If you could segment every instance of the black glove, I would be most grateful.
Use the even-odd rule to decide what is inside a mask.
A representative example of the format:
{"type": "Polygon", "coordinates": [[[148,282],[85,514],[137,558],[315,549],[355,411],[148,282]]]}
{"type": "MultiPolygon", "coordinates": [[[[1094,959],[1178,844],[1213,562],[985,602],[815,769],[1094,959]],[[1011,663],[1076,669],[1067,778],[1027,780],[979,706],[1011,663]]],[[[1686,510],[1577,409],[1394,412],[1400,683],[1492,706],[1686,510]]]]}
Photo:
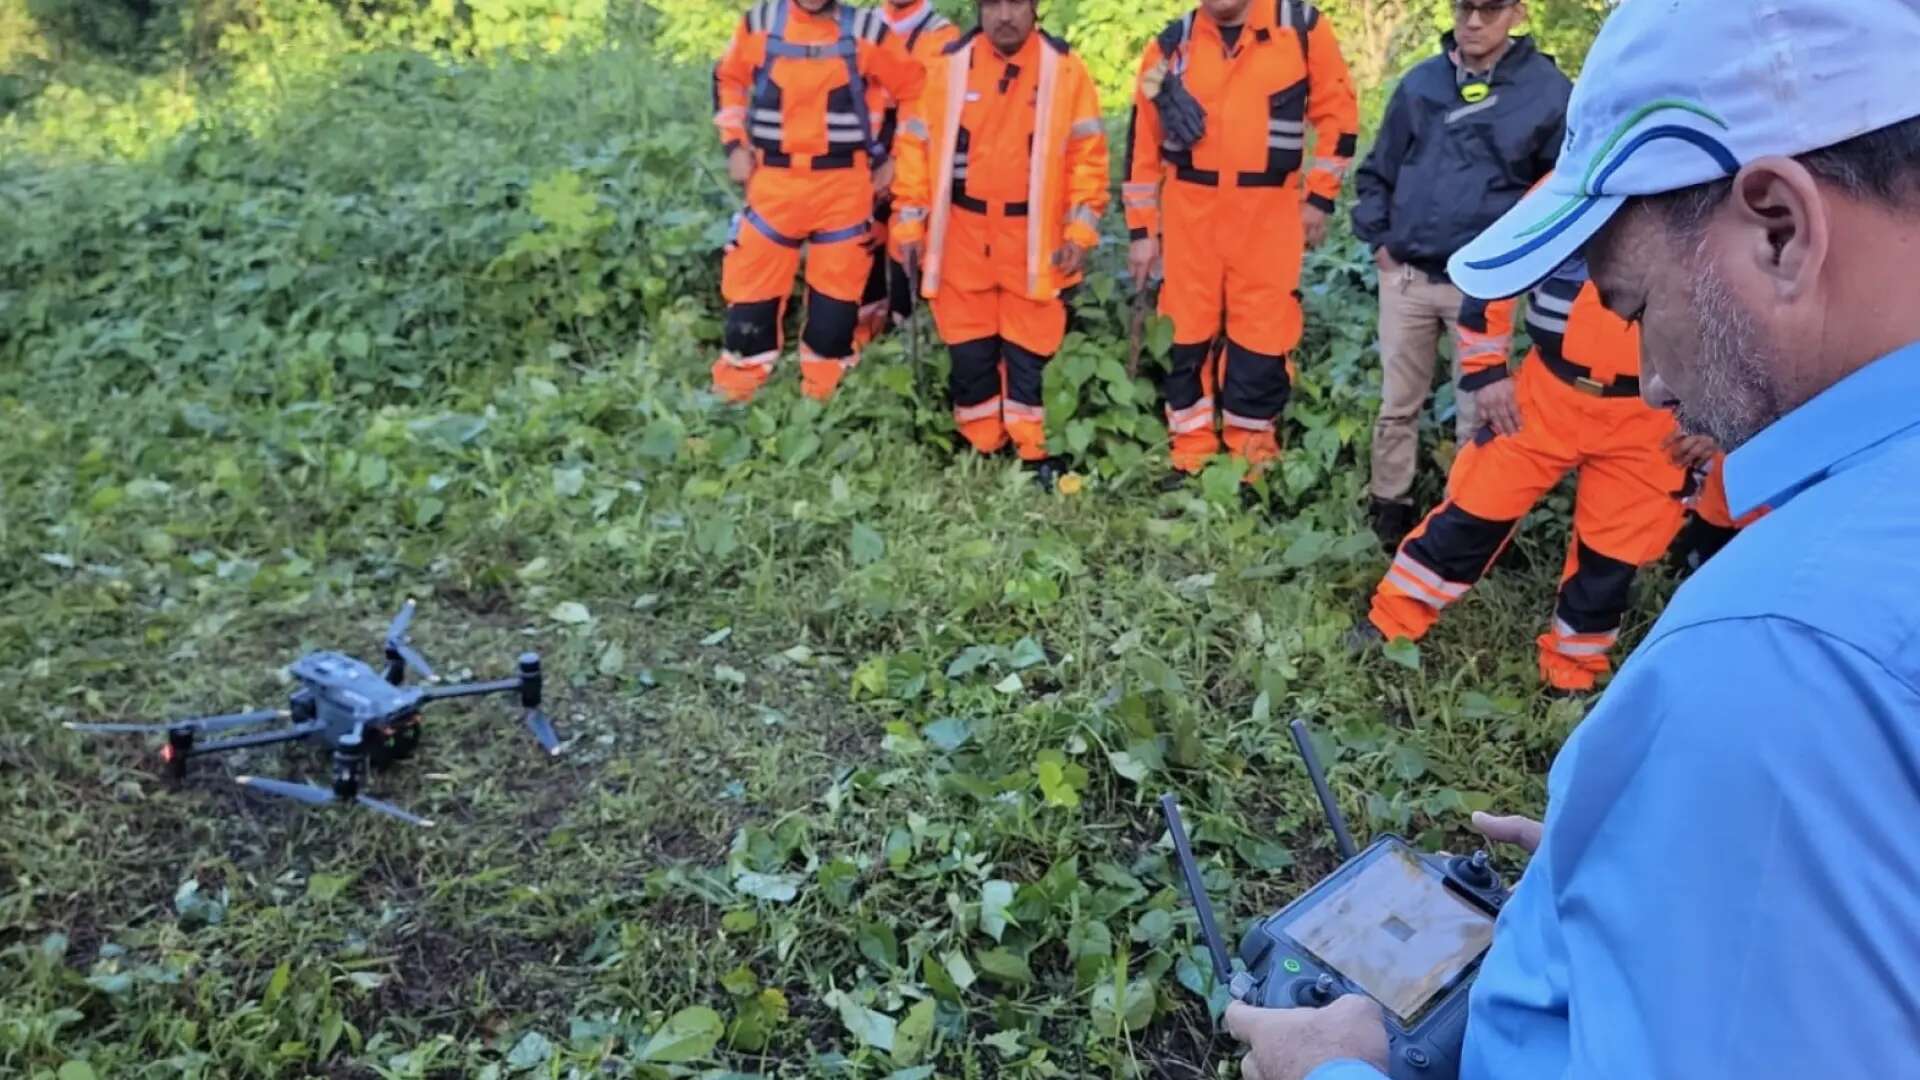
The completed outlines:
{"type": "Polygon", "coordinates": [[[1198,143],[1206,133],[1206,110],[1186,91],[1179,75],[1169,72],[1163,80],[1160,91],[1153,99],[1159,114],[1166,145],[1176,150],[1188,150],[1198,143]]]}

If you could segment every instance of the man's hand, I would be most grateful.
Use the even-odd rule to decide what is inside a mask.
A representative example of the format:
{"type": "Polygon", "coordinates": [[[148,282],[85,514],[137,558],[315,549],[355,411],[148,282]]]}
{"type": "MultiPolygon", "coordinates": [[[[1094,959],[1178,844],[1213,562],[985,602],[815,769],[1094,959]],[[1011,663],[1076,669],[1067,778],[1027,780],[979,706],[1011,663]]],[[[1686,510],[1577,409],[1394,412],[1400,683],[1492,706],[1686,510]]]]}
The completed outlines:
{"type": "Polygon", "coordinates": [[[894,159],[890,158],[872,171],[872,183],[876,199],[889,195],[895,172],[894,159]]]}
{"type": "Polygon", "coordinates": [[[1399,264],[1384,245],[1375,249],[1374,260],[1379,270],[1385,273],[1390,273],[1400,268],[1399,264]]]}
{"type": "Polygon", "coordinates": [[[1677,431],[1663,441],[1662,448],[1676,466],[1685,469],[1704,469],[1719,452],[1720,448],[1710,435],[1686,435],[1677,431]]]}
{"type": "Polygon", "coordinates": [[[1226,1029],[1250,1047],[1241,1067],[1246,1080],[1301,1080],[1320,1066],[1337,1059],[1355,1059],[1368,1062],[1384,1074],[1388,1069],[1388,1041],[1380,1007],[1362,994],[1346,995],[1321,1008],[1262,1009],[1235,1002],[1228,1007],[1225,1017],[1226,1029]]]}
{"type": "Polygon", "coordinates": [[[1156,238],[1150,236],[1132,241],[1129,251],[1129,270],[1135,289],[1143,289],[1156,270],[1160,259],[1160,241],[1156,238]]]}
{"type": "Polygon", "coordinates": [[[748,183],[756,168],[756,159],[753,150],[746,146],[736,146],[729,152],[727,165],[729,177],[736,184],[744,186],[748,183]]]}
{"type": "Polygon", "coordinates": [[[1088,250],[1068,239],[1052,256],[1053,267],[1063,275],[1077,274],[1085,268],[1088,250]]]}
{"type": "Polygon", "coordinates": [[[1492,841],[1517,845],[1532,856],[1537,850],[1542,838],[1543,826],[1540,821],[1516,815],[1499,816],[1477,811],[1471,815],[1471,823],[1474,829],[1492,841]]]}
{"type": "Polygon", "coordinates": [[[1517,403],[1515,381],[1511,378],[1503,378],[1471,392],[1474,414],[1484,423],[1490,424],[1497,435],[1510,436],[1517,434],[1522,428],[1522,416],[1517,403]]]}
{"type": "Polygon", "coordinates": [[[1310,204],[1303,204],[1302,217],[1305,245],[1308,250],[1316,249],[1325,241],[1328,228],[1328,215],[1324,210],[1310,204]]]}

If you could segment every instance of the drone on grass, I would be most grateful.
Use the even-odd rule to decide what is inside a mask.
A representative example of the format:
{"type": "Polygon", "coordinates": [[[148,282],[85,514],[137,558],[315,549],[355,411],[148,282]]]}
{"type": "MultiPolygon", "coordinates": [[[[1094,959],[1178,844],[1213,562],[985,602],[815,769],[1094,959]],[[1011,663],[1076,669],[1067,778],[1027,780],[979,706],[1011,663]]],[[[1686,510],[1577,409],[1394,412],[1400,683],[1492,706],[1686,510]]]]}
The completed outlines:
{"type": "Polygon", "coordinates": [[[412,756],[421,740],[421,709],[430,702],[501,693],[518,693],[526,726],[550,756],[560,753],[560,741],[549,718],[540,709],[543,681],[539,655],[529,652],[519,656],[515,678],[454,685],[403,686],[408,669],[432,683],[439,679],[427,661],[412,645],[407,633],[417,605],[410,599],[392,621],[386,636],[384,676],[362,661],[339,652],[323,651],[305,654],[287,669],[300,685],[290,696],[288,707],[182,720],[163,724],[67,723],[67,729],[89,733],[155,733],[167,737],[160,756],[174,780],[183,779],[190,758],[277,743],[316,740],[331,752],[331,788],[251,776],[236,777],[240,784],[266,794],[312,804],[351,803],[427,828],[432,822],[360,791],[369,764],[380,767],[412,756]],[[202,736],[276,722],[290,726],[207,741],[202,736]]]}

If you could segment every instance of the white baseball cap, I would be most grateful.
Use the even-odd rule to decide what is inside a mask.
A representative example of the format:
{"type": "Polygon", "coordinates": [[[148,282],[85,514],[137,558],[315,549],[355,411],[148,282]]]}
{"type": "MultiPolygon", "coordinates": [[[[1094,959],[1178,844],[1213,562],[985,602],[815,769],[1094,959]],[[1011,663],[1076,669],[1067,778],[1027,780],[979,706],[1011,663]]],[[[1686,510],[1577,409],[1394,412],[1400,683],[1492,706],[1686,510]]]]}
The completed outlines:
{"type": "Polygon", "coordinates": [[[1514,296],[1531,288],[1582,247],[1629,198],[1679,190],[1730,176],[1761,156],[1806,154],[1920,115],[1920,0],[1623,0],[1597,36],[1570,99],[1564,146],[1553,174],[1448,261],[1450,278],[1467,294],[1488,300],[1514,296]]]}

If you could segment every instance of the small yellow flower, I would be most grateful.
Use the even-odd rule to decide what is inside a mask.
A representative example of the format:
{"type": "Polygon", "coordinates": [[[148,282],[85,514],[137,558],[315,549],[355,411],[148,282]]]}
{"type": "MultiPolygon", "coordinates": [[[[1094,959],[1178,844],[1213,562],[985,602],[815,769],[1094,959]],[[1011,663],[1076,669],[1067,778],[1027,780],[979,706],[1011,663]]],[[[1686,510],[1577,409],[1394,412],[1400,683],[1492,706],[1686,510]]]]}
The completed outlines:
{"type": "Polygon", "coordinates": [[[1084,479],[1078,473],[1068,472],[1059,477],[1056,483],[1058,492],[1065,496],[1072,496],[1081,493],[1084,488],[1084,479]]]}

